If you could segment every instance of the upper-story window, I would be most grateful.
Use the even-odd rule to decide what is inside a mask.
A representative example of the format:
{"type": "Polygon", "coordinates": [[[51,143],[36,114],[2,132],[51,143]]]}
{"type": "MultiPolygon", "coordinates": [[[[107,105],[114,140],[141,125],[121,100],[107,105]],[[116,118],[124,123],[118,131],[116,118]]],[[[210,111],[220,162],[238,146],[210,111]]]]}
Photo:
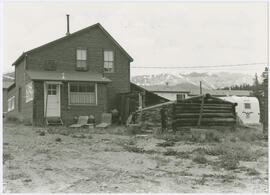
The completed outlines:
{"type": "Polygon", "coordinates": [[[76,68],[78,70],[87,70],[87,50],[85,49],[79,48],[78,50],[77,48],[76,59],[77,57],[76,68]]]}
{"type": "Polygon", "coordinates": [[[105,51],[104,52],[104,72],[108,72],[109,73],[114,72],[114,55],[113,51],[109,51],[107,50],[105,51]]]}
{"type": "Polygon", "coordinates": [[[249,103],[244,103],[245,110],[246,109],[251,109],[251,104],[249,103]]]}

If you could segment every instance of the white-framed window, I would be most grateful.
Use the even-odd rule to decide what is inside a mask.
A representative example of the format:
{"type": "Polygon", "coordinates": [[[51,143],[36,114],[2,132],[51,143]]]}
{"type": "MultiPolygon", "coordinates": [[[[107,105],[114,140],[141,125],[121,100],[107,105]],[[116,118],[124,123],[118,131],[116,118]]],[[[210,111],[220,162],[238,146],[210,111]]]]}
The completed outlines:
{"type": "Polygon", "coordinates": [[[96,105],[97,103],[97,87],[95,83],[84,83],[76,82],[73,82],[69,83],[69,104],[72,105],[96,105]]]}
{"type": "Polygon", "coordinates": [[[105,50],[104,53],[104,72],[110,73],[114,72],[114,53],[113,51],[105,50]]]}
{"type": "Polygon", "coordinates": [[[13,96],[9,98],[8,101],[8,112],[11,111],[15,109],[15,96],[13,96]]]}
{"type": "Polygon", "coordinates": [[[87,49],[79,48],[76,51],[76,60],[77,58],[76,64],[76,68],[80,70],[86,70],[87,68],[87,49]]]}
{"type": "Polygon", "coordinates": [[[33,83],[31,82],[27,84],[26,84],[25,88],[26,92],[26,101],[25,99],[26,103],[32,101],[33,99],[33,83]]]}

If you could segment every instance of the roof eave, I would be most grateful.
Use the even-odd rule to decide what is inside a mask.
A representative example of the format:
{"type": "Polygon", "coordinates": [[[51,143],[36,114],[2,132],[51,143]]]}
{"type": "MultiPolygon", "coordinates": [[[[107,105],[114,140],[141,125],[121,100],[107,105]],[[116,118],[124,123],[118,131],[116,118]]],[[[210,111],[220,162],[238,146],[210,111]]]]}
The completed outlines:
{"type": "Polygon", "coordinates": [[[31,78],[32,81],[56,81],[71,82],[89,82],[104,83],[109,83],[113,81],[109,80],[103,81],[91,80],[93,81],[85,80],[78,80],[64,79],[66,80],[60,79],[45,79],[31,78]]]}
{"type": "Polygon", "coordinates": [[[22,60],[23,60],[26,55],[27,52],[23,52],[15,61],[12,65],[12,66],[16,65],[15,66],[22,60]]]}

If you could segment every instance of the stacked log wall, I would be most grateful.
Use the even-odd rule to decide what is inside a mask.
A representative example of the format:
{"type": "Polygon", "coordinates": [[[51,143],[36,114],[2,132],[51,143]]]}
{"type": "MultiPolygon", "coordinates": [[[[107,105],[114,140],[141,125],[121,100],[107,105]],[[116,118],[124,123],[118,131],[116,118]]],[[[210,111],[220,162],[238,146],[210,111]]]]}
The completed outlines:
{"type": "Polygon", "coordinates": [[[177,130],[178,127],[195,126],[231,126],[233,127],[236,123],[236,117],[235,106],[237,105],[224,101],[220,101],[215,98],[214,99],[210,98],[205,99],[205,103],[202,103],[202,98],[196,98],[189,100],[179,101],[173,105],[173,122],[174,130],[177,130]]]}

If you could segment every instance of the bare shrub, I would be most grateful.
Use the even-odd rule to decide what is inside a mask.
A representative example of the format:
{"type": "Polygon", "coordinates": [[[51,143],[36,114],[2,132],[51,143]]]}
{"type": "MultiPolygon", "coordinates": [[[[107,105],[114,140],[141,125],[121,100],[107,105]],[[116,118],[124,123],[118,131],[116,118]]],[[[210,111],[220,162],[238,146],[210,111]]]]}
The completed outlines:
{"type": "Polygon", "coordinates": [[[83,134],[72,134],[72,137],[75,138],[79,138],[83,139],[87,137],[83,134]]]}
{"type": "Polygon", "coordinates": [[[250,144],[246,142],[227,142],[211,147],[205,148],[203,149],[205,154],[216,156],[221,155],[229,155],[233,156],[239,160],[246,161],[254,161],[259,157],[265,155],[265,152],[260,151],[260,152],[253,151],[250,144]]]}
{"type": "Polygon", "coordinates": [[[220,166],[225,169],[228,170],[233,170],[238,168],[239,166],[239,161],[236,157],[236,156],[229,154],[227,154],[220,157],[220,166]]]}
{"type": "Polygon", "coordinates": [[[144,153],[145,152],[143,148],[140,148],[136,146],[124,145],[123,147],[126,151],[130,152],[139,153],[144,153]]]}
{"type": "Polygon", "coordinates": [[[7,176],[7,179],[12,180],[17,180],[25,177],[25,174],[20,173],[18,174],[12,174],[7,176]]]}
{"type": "Polygon", "coordinates": [[[200,147],[199,147],[195,149],[191,152],[194,153],[206,154],[206,148],[200,147]]]}
{"type": "Polygon", "coordinates": [[[216,178],[221,179],[223,183],[228,183],[232,182],[237,178],[233,175],[217,175],[216,178]]]}
{"type": "Polygon", "coordinates": [[[204,152],[208,155],[216,156],[221,155],[223,155],[227,153],[226,149],[227,148],[223,146],[225,145],[217,145],[213,147],[209,147],[204,150],[204,152]]]}
{"type": "Polygon", "coordinates": [[[188,152],[178,152],[177,154],[177,158],[189,159],[190,156],[188,152]]]}
{"type": "Polygon", "coordinates": [[[46,132],[42,131],[38,134],[41,136],[45,136],[45,133],[46,132]]]}
{"type": "Polygon", "coordinates": [[[156,164],[156,168],[159,168],[160,166],[164,166],[168,164],[170,161],[170,160],[165,158],[161,156],[153,155],[155,156],[151,157],[152,159],[156,161],[157,165],[156,164]]]}
{"type": "Polygon", "coordinates": [[[186,171],[182,171],[178,174],[181,176],[192,176],[192,174],[186,171]]]}
{"type": "Polygon", "coordinates": [[[170,149],[167,150],[167,151],[163,153],[163,155],[168,156],[176,156],[177,155],[177,151],[170,149]]]}
{"type": "Polygon", "coordinates": [[[9,160],[13,160],[15,158],[9,153],[3,153],[3,164],[5,164],[5,162],[9,160]]]}
{"type": "Polygon", "coordinates": [[[254,176],[260,175],[260,171],[259,173],[255,168],[247,168],[247,175],[254,176]]]}
{"type": "Polygon", "coordinates": [[[193,162],[199,163],[200,164],[204,164],[208,163],[208,161],[203,154],[198,154],[193,158],[193,162]]]}
{"type": "Polygon", "coordinates": [[[163,133],[165,134],[156,134],[153,136],[157,139],[162,139],[169,142],[176,142],[183,141],[187,141],[189,140],[191,136],[187,134],[183,134],[179,135],[181,134],[167,133],[163,133]]]}
{"type": "Polygon", "coordinates": [[[265,138],[264,134],[262,133],[264,132],[259,132],[258,130],[254,129],[239,129],[239,130],[235,132],[235,136],[239,138],[239,140],[246,142],[253,142],[257,140],[261,140],[265,138]]]}
{"type": "Polygon", "coordinates": [[[61,138],[59,138],[59,137],[54,140],[57,142],[61,142],[62,141],[61,138]]]}
{"type": "Polygon", "coordinates": [[[204,185],[205,184],[207,180],[204,174],[200,179],[195,179],[195,183],[200,185],[204,185]]]}
{"type": "Polygon", "coordinates": [[[212,130],[208,130],[208,132],[207,130],[205,134],[206,138],[206,141],[211,142],[220,142],[221,140],[222,135],[221,134],[220,132],[212,130]]]}
{"type": "Polygon", "coordinates": [[[51,151],[49,149],[45,148],[39,148],[41,149],[37,149],[35,152],[39,154],[47,154],[51,151]]]}
{"type": "Polygon", "coordinates": [[[17,117],[13,116],[8,116],[6,119],[6,121],[11,123],[15,123],[18,124],[16,123],[21,123],[21,122],[17,117]]]}
{"type": "Polygon", "coordinates": [[[166,147],[174,146],[176,144],[172,141],[164,141],[166,142],[158,143],[157,146],[166,147]]]}

